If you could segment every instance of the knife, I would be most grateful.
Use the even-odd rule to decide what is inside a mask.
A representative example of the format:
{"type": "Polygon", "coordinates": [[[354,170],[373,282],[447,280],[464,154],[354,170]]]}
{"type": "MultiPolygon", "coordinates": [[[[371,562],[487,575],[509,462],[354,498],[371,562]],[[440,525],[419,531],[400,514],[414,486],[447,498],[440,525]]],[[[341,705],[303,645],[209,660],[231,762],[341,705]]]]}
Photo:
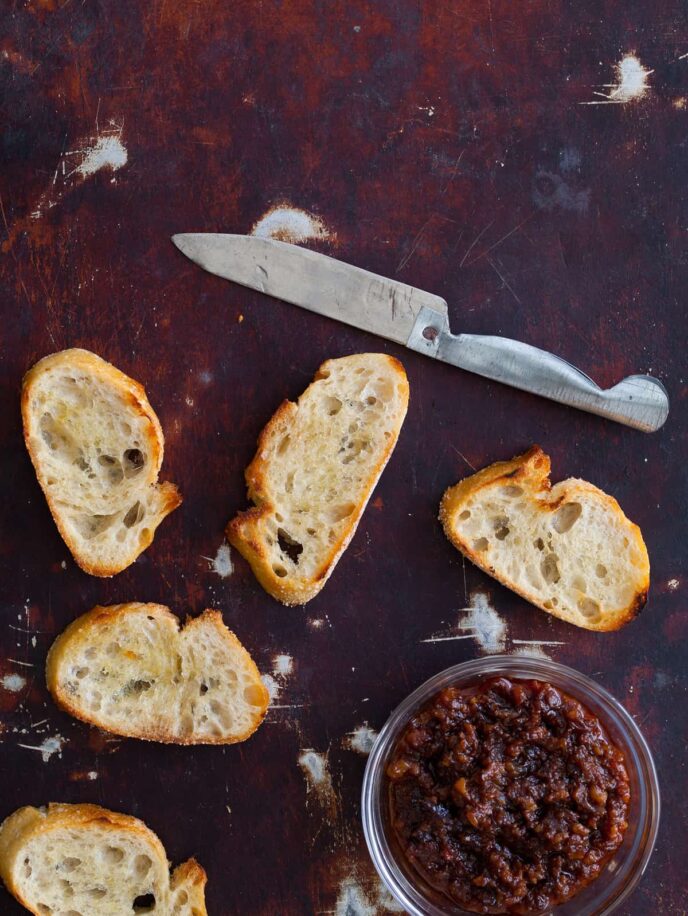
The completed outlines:
{"type": "Polygon", "coordinates": [[[606,391],[564,359],[530,345],[502,337],[450,333],[447,302],[440,297],[293,244],[251,236],[208,233],[174,234],[172,240],[181,252],[208,272],[404,345],[417,352],[514,387],[581,409],[647,432],[658,430],[668,417],[669,400],[662,382],[648,375],[630,375],[606,391]]]}

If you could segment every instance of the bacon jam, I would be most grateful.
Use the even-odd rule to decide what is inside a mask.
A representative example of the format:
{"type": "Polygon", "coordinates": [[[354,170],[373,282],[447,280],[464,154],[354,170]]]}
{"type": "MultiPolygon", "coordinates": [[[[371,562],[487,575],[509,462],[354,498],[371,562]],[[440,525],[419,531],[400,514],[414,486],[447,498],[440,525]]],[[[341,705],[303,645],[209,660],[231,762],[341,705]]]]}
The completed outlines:
{"type": "Polygon", "coordinates": [[[391,827],[399,849],[410,865],[445,902],[481,914],[537,914],[569,899],[596,878],[620,844],[627,826],[630,792],[623,753],[613,744],[598,718],[578,701],[547,682],[492,677],[470,687],[448,687],[439,692],[411,719],[395,746],[386,769],[391,827]]]}

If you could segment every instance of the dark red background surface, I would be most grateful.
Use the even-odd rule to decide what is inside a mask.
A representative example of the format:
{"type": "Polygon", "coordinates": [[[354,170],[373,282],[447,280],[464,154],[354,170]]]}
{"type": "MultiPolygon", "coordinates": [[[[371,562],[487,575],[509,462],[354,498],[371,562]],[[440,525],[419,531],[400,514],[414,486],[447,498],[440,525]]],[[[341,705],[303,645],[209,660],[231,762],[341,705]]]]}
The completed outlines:
{"type": "MultiPolygon", "coordinates": [[[[665,806],[658,844],[644,881],[622,913],[686,914],[686,642],[685,305],[687,208],[688,38],[686,2],[509,2],[505,0],[262,0],[5,1],[0,22],[2,260],[0,484],[2,494],[0,672],[29,677],[20,693],[1,691],[0,817],[26,802],[91,801],[138,815],[159,833],[174,863],[194,853],[209,873],[208,900],[211,916],[347,913],[345,888],[357,885],[374,912],[384,912],[361,836],[358,798],[365,759],[344,746],[345,734],[366,721],[378,729],[396,703],[429,675],[480,650],[471,640],[431,644],[420,641],[456,622],[471,590],[486,590],[514,638],[562,641],[549,654],[598,678],[634,713],[656,755],[665,806]],[[186,261],[168,241],[174,231],[244,231],[279,201],[317,213],[332,235],[319,249],[447,297],[454,329],[515,336],[564,355],[606,386],[631,372],[652,371],[668,384],[673,407],[666,428],[651,437],[499,386],[209,276],[186,261]],[[411,384],[411,407],[399,444],[353,542],[321,595],[305,609],[284,609],[262,592],[240,557],[226,580],[209,568],[231,514],[245,505],[243,476],[261,428],[282,399],[299,394],[324,358],[382,348],[404,360],[411,384]],[[182,614],[217,606],[267,673],[277,652],[292,655],[296,665],[276,709],[248,744],[224,749],[185,749],[106,739],[55,710],[43,684],[43,658],[54,635],[94,603],[158,600],[182,614]],[[466,564],[444,538],[435,516],[442,491],[470,469],[517,453],[535,441],[553,456],[554,477],[581,476],[612,492],[644,532],[652,562],[651,600],[639,619],[617,634],[593,635],[546,617],[466,564]],[[76,569],[51,520],[22,443],[18,399],[21,375],[39,356],[74,344],[91,348],[145,384],[167,436],[163,477],[178,482],[185,499],[138,563],[112,580],[93,579],[76,569]],[[584,105],[614,81],[614,66],[631,51],[651,73],[646,96],[621,104],[584,105]],[[108,128],[119,131],[129,159],[120,170],[68,175],[84,149],[108,128]],[[302,747],[328,753],[335,802],[321,805],[296,762],[302,747]],[[59,758],[23,748],[58,734],[67,739],[59,758]]],[[[0,911],[15,916],[21,909],[0,890],[0,911]]]]}

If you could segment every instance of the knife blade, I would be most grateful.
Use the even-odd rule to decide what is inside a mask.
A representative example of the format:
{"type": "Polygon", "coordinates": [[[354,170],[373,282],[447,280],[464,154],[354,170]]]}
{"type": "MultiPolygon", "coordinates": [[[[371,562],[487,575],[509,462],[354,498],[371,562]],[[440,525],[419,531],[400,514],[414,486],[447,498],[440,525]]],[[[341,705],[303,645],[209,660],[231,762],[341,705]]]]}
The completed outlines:
{"type": "Polygon", "coordinates": [[[454,335],[450,332],[447,303],[443,298],[296,245],[259,237],[214,233],[184,233],[171,237],[178,249],[204,270],[271,296],[407,346],[413,350],[483,376],[616,421],[646,432],[656,431],[665,423],[669,409],[668,393],[660,381],[648,375],[631,375],[606,391],[564,359],[530,345],[502,337],[465,334],[454,335]]]}
{"type": "Polygon", "coordinates": [[[439,319],[448,315],[447,303],[442,298],[298,246],[251,236],[193,233],[172,236],[173,242],[188,258],[211,273],[299,306],[405,345],[423,306],[437,313],[439,319]]]}

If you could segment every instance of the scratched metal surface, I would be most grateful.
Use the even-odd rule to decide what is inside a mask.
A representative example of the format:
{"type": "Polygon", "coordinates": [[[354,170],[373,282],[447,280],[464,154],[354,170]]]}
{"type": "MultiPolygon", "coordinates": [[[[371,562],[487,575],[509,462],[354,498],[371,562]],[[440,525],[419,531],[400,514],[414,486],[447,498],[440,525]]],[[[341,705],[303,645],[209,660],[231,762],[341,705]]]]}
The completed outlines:
{"type": "MultiPolygon", "coordinates": [[[[685,914],[686,613],[685,334],[688,41],[685,2],[450,0],[438,4],[407,0],[236,0],[6,1],[0,24],[2,261],[1,389],[0,690],[0,816],[25,803],[92,801],[140,816],[159,833],[174,863],[194,853],[209,873],[208,900],[212,916],[387,912],[361,840],[358,799],[365,757],[348,747],[347,735],[367,723],[374,730],[410,690],[439,669],[483,651],[476,640],[425,642],[457,625],[473,594],[482,592],[507,625],[507,652],[532,639],[553,657],[598,677],[637,718],[656,755],[665,803],[659,843],[646,877],[622,913],[685,914]],[[324,590],[306,609],[285,609],[263,594],[240,557],[225,579],[213,567],[228,518],[245,504],[242,474],[261,428],[282,399],[298,395],[323,359],[376,347],[401,357],[411,378],[411,407],[399,444],[351,546],[324,590]],[[174,231],[246,231],[279,203],[309,212],[313,247],[446,296],[454,330],[509,334],[561,354],[607,386],[630,372],[652,371],[667,382],[673,411],[664,431],[649,437],[481,380],[209,276],[189,264],[167,240],[174,231]],[[182,615],[216,606],[282,691],[264,725],[247,744],[226,749],[182,749],[107,739],[55,710],[43,682],[44,656],[54,635],[95,602],[158,600],[182,615]],[[474,467],[515,454],[535,441],[552,454],[555,477],[581,476],[612,492],[645,533],[654,570],[649,605],[638,620],[617,634],[591,635],[540,614],[463,561],[443,537],[435,517],[442,490],[474,467]],[[167,435],[163,477],[178,482],[185,499],[138,563],[112,580],[91,579],[76,568],[52,523],[22,444],[18,406],[20,376],[41,355],[74,344],[91,348],[145,384],[167,435]],[[315,786],[298,762],[305,748],[323,756],[327,776],[315,786]],[[614,67],[633,52],[622,84],[614,67]]],[[[0,911],[11,916],[24,912],[1,890],[0,911]]]]}

